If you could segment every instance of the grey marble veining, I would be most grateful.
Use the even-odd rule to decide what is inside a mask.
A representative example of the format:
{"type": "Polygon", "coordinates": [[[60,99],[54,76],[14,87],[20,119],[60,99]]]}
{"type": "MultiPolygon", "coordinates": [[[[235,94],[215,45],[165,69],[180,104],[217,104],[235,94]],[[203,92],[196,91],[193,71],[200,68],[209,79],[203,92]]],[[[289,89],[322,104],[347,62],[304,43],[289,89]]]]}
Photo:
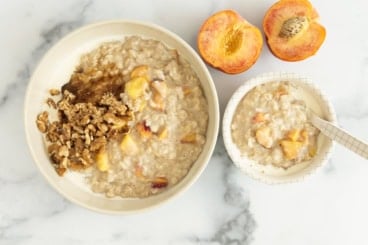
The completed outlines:
{"type": "MultiPolygon", "coordinates": [[[[1,182],[0,192],[3,197],[9,197],[1,202],[0,206],[3,210],[0,215],[0,245],[3,241],[4,244],[20,243],[29,239],[32,235],[26,235],[20,236],[16,235],[12,235],[14,229],[23,224],[29,222],[29,217],[36,215],[40,215],[47,217],[55,215],[65,210],[66,206],[69,205],[63,198],[55,195],[56,200],[55,204],[50,197],[45,197],[50,204],[50,208],[36,211],[38,202],[30,202],[26,199],[12,197],[10,191],[18,186],[21,187],[16,195],[20,195],[30,193],[34,193],[40,185],[45,185],[44,180],[40,179],[40,175],[35,173],[33,168],[29,174],[13,175],[4,175],[0,174],[0,184],[1,182]],[[13,207],[11,202],[16,202],[20,210],[15,212],[9,207],[13,207]],[[6,209],[7,205],[10,209],[6,209]]],[[[62,37],[83,24],[83,15],[85,11],[91,3],[89,0],[85,5],[81,5],[81,8],[75,13],[75,20],[65,21],[60,22],[48,27],[43,31],[40,32],[41,42],[37,47],[30,51],[26,64],[18,70],[15,74],[14,80],[7,84],[3,92],[0,96],[0,120],[4,123],[4,116],[8,115],[3,111],[10,108],[18,112],[22,111],[23,104],[18,101],[14,103],[14,98],[19,96],[23,97],[24,92],[32,71],[41,58],[50,47],[62,37]]],[[[11,159],[15,152],[9,149],[5,154],[5,159],[11,159]]],[[[6,167],[3,161],[1,167],[6,167]]],[[[11,164],[22,164],[19,162],[15,162],[11,164]]],[[[43,198],[43,195],[39,195],[38,198],[43,198]]],[[[13,171],[5,171],[6,174],[13,171]]],[[[22,169],[22,166],[17,167],[22,169]]],[[[20,115],[18,118],[21,119],[20,115]]]]}
{"type": "Polygon", "coordinates": [[[242,188],[232,181],[230,172],[236,170],[234,166],[232,165],[231,160],[227,155],[223,143],[221,133],[213,156],[220,158],[224,166],[224,170],[222,178],[225,187],[224,200],[227,204],[239,209],[239,212],[237,213],[219,227],[219,228],[210,240],[212,242],[216,242],[220,244],[242,244],[246,245],[251,243],[254,230],[256,227],[256,223],[252,215],[249,211],[249,194],[242,188]]]}
{"type": "Polygon", "coordinates": [[[71,20],[59,22],[41,31],[40,35],[41,37],[41,42],[35,49],[31,51],[30,56],[24,67],[23,67],[16,73],[14,81],[10,83],[6,86],[5,90],[0,96],[0,108],[9,102],[10,98],[20,91],[17,90],[20,89],[23,91],[29,80],[31,73],[40,60],[47,50],[51,48],[54,44],[64,36],[79,27],[83,25],[84,21],[84,16],[85,12],[92,3],[92,1],[87,1],[86,3],[78,7],[74,18],[71,20]]]}

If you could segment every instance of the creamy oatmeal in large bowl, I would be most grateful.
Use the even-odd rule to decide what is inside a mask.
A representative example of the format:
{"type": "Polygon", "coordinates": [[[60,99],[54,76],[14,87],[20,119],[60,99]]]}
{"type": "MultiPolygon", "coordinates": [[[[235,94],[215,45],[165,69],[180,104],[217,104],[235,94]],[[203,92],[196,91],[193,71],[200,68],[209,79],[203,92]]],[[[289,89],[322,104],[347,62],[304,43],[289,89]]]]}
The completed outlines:
{"type": "Polygon", "coordinates": [[[331,140],[322,134],[308,120],[308,110],[313,110],[321,117],[332,122],[336,122],[336,118],[331,104],[322,93],[308,78],[292,73],[269,73],[250,79],[237,89],[228,102],[224,115],[222,132],[226,150],[236,166],[240,168],[243,172],[256,179],[271,184],[299,181],[313,172],[327,160],[330,154],[333,144],[331,140]]]}
{"type": "Polygon", "coordinates": [[[28,85],[24,104],[26,137],[31,154],[37,167],[51,186],[67,199],[83,207],[99,212],[119,214],[140,212],[163,204],[186,191],[200,176],[206,167],[213,152],[218,137],[219,119],[219,105],[215,85],[209,72],[203,61],[193,48],[177,35],[159,26],[149,23],[125,20],[111,20],[88,25],[69,34],[52,47],[45,55],[35,70],[28,85]]]}
{"type": "Polygon", "coordinates": [[[44,133],[49,156],[57,173],[62,176],[70,171],[78,171],[84,174],[92,191],[102,193],[108,197],[145,197],[159,193],[175,185],[184,178],[203,149],[206,139],[208,120],[208,106],[198,77],[190,65],[176,50],[166,47],[162,42],[137,36],[130,36],[121,41],[106,42],[90,52],[82,56],[68,83],[64,84],[60,89],[51,89],[47,104],[57,112],[57,117],[51,118],[46,110],[37,115],[36,123],[40,132],[44,133]]]}

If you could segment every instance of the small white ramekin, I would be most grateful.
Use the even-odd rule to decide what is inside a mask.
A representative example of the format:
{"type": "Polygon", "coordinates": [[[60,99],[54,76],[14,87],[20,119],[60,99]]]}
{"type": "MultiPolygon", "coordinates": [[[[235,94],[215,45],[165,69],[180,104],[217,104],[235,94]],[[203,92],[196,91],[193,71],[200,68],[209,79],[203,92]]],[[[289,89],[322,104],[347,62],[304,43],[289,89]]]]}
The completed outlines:
{"type": "Polygon", "coordinates": [[[223,119],[222,131],[225,147],[230,157],[236,166],[243,172],[253,178],[269,184],[276,184],[294,182],[303,180],[307,176],[311,174],[328,160],[333,148],[333,141],[321,134],[318,137],[317,155],[312,160],[303,162],[295,165],[287,169],[279,168],[272,165],[262,165],[250,159],[246,156],[242,155],[232,138],[231,133],[231,124],[238,105],[244,96],[254,87],[265,83],[281,81],[289,81],[295,84],[302,90],[303,98],[308,106],[320,116],[331,122],[336,123],[336,116],[332,105],[324,94],[306,77],[292,73],[283,73],[267,73],[248,80],[241,86],[237,89],[230,99],[226,107],[223,119]]]}

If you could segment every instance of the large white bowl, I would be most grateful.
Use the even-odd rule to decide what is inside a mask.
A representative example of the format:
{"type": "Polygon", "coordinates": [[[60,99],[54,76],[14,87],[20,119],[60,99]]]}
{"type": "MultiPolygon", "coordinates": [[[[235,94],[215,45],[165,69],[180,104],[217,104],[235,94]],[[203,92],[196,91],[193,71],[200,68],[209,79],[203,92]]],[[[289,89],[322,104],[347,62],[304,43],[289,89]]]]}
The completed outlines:
{"type": "Polygon", "coordinates": [[[299,95],[315,113],[329,121],[336,123],[336,116],[332,105],[324,94],[306,77],[292,73],[267,73],[248,80],[241,86],[237,89],[230,99],[226,107],[223,120],[222,130],[225,147],[234,164],[238,167],[245,173],[253,178],[269,184],[276,184],[299,181],[312,173],[324,163],[328,160],[333,147],[333,141],[321,134],[318,137],[317,143],[318,145],[317,154],[312,160],[297,164],[287,169],[279,168],[272,165],[262,165],[250,159],[246,156],[242,155],[240,151],[232,139],[231,132],[231,125],[235,111],[239,103],[246,94],[255,87],[261,84],[272,82],[289,81],[295,83],[298,87],[299,95]]]}
{"type": "Polygon", "coordinates": [[[93,24],[74,31],[58,42],[44,57],[34,72],[27,89],[24,108],[25,116],[25,131],[30,150],[36,164],[49,183],[66,198],[75,203],[92,210],[110,213],[130,213],[150,208],[161,204],[185,190],[195,182],[205,168],[212,154],[217,139],[219,123],[219,106],[215,86],[208,70],[199,56],[188,44],[175,34],[159,26],[147,23],[122,20],[117,20],[93,24]],[[120,40],[127,35],[138,35],[144,38],[150,38],[162,41],[169,47],[176,49],[193,67],[200,79],[209,107],[209,121],[207,133],[207,139],[202,152],[184,179],[176,185],[161,194],[141,199],[106,198],[104,195],[92,193],[78,174],[68,174],[64,177],[59,177],[56,173],[49,160],[41,133],[37,129],[35,122],[36,116],[45,108],[44,104],[50,88],[57,88],[68,81],[82,54],[89,51],[105,41],[120,40]]]}

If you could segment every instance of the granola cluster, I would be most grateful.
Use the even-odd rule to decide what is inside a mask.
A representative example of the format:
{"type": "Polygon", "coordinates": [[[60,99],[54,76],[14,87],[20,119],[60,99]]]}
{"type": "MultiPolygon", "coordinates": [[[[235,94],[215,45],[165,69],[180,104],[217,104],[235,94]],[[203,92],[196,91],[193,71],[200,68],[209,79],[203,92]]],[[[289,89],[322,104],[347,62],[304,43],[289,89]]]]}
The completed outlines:
{"type": "MultiPolygon", "coordinates": [[[[53,121],[50,120],[49,114],[46,110],[38,114],[36,122],[39,131],[45,134],[48,145],[48,153],[57,173],[62,177],[67,169],[76,170],[80,170],[85,169],[93,165],[95,157],[100,151],[104,151],[107,143],[107,139],[111,139],[128,132],[130,128],[128,124],[133,118],[133,115],[124,104],[113,95],[109,93],[103,95],[101,99],[95,104],[88,102],[81,102],[75,103],[75,96],[66,89],[62,94],[61,99],[57,102],[52,98],[48,98],[46,103],[52,108],[57,110],[57,119],[53,121]]],[[[49,91],[52,96],[60,95],[60,91],[54,89],[49,91]]]]}

